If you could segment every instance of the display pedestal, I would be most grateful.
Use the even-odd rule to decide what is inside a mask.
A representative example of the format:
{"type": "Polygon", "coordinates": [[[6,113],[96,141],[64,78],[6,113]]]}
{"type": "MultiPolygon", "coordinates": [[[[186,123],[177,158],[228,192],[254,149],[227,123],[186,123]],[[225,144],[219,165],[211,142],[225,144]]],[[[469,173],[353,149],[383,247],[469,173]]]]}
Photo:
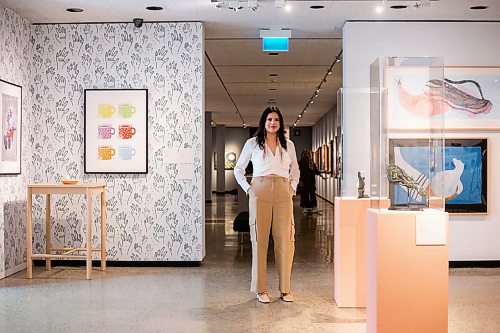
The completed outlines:
{"type": "MultiPolygon", "coordinates": [[[[354,197],[335,197],[335,204],[334,227],[334,295],[336,303],[338,307],[366,307],[366,216],[367,209],[374,207],[379,203],[379,199],[370,198],[358,199],[354,197]]],[[[383,199],[379,204],[386,208],[391,202],[387,199],[383,199]]]]}
{"type": "Polygon", "coordinates": [[[367,280],[367,333],[411,332],[416,333],[446,333],[448,325],[448,214],[442,211],[430,209],[419,212],[395,211],[368,209],[367,242],[367,280]],[[421,244],[434,244],[432,245],[416,245],[417,241],[421,244]]]}

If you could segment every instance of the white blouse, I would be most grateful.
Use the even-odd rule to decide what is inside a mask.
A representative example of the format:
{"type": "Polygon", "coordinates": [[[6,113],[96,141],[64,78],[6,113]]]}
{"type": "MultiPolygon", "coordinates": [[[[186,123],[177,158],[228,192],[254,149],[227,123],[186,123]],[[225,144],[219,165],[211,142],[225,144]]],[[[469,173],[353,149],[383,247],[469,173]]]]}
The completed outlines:
{"type": "Polygon", "coordinates": [[[287,151],[279,144],[274,155],[269,147],[265,145],[266,153],[259,147],[255,137],[246,141],[239,158],[234,169],[234,174],[237,182],[246,193],[250,187],[245,176],[245,169],[251,159],[253,166],[253,177],[265,176],[273,174],[289,179],[294,192],[299,182],[300,173],[297,161],[295,147],[292,141],[287,140],[287,151]]]}

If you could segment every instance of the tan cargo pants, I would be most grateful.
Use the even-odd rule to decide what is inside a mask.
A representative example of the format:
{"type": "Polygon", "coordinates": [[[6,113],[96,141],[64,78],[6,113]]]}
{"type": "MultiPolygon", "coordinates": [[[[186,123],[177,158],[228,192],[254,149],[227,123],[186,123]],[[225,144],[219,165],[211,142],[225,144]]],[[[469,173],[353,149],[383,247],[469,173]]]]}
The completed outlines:
{"type": "Polygon", "coordinates": [[[252,247],[252,274],[251,291],[259,293],[267,291],[267,255],[270,230],[272,226],[276,267],[279,275],[279,288],[282,293],[289,293],[291,286],[291,273],[294,253],[295,231],[293,216],[293,205],[292,200],[293,190],[287,178],[273,176],[266,176],[264,177],[254,177],[249,191],[249,218],[252,247]]]}

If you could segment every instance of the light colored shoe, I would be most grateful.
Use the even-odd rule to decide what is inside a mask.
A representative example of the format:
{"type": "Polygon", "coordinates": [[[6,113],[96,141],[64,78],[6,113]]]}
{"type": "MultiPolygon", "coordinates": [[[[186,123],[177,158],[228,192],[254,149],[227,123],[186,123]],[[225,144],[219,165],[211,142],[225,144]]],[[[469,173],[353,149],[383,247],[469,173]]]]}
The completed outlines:
{"type": "Polygon", "coordinates": [[[283,301],[288,302],[293,302],[293,297],[291,293],[281,293],[280,291],[280,297],[283,301]]]}
{"type": "Polygon", "coordinates": [[[270,299],[267,292],[262,292],[264,293],[257,293],[257,299],[260,303],[264,303],[265,304],[270,303],[270,299]]]}

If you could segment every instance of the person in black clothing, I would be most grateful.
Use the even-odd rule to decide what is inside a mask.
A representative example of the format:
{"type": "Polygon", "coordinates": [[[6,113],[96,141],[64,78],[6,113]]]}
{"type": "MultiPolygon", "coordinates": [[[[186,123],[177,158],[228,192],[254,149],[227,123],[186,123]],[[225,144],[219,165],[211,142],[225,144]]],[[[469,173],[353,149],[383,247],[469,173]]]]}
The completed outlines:
{"type": "Polygon", "coordinates": [[[301,197],[300,206],[302,209],[310,211],[317,207],[315,176],[318,175],[323,178],[315,163],[313,162],[311,149],[304,149],[301,155],[301,157],[298,163],[300,172],[299,189],[301,197]]]}

